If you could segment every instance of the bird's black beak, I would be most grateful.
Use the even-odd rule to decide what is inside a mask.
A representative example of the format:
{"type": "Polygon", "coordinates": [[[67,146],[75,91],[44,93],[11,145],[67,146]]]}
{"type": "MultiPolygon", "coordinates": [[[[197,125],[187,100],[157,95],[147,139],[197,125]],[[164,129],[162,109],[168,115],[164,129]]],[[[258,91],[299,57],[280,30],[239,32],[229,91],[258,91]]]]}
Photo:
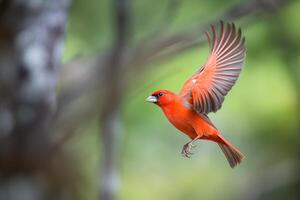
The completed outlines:
{"type": "Polygon", "coordinates": [[[151,96],[147,97],[146,101],[149,102],[153,103],[157,103],[157,97],[155,96],[151,96]]]}

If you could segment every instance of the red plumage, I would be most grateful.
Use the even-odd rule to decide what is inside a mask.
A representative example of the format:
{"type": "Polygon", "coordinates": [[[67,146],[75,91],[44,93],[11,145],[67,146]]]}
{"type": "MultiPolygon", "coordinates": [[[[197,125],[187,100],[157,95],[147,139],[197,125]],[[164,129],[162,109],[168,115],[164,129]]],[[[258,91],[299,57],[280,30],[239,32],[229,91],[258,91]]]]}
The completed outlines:
{"type": "Polygon", "coordinates": [[[160,106],[168,120],[178,129],[190,137],[191,141],[183,146],[182,154],[187,157],[190,157],[194,141],[200,139],[210,140],[216,142],[224,153],[231,167],[234,167],[241,162],[244,156],[240,151],[222,137],[220,133],[206,115],[211,112],[215,112],[221,108],[224,98],[235,83],[238,78],[245,59],[245,51],[244,40],[240,28],[237,31],[234,24],[225,23],[220,21],[220,34],[218,35],[215,26],[211,26],[212,34],[206,32],[210,48],[210,53],[206,63],[191,78],[187,80],[182,89],[178,95],[166,90],[158,90],[154,92],[146,99],[160,106]]]}

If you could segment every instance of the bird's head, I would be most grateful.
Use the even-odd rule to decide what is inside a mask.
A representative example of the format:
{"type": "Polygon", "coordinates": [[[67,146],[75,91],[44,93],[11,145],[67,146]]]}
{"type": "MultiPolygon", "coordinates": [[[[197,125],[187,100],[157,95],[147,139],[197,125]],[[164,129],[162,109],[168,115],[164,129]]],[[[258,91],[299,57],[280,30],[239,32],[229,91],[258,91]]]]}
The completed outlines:
{"type": "Polygon", "coordinates": [[[146,101],[157,104],[159,106],[163,106],[168,104],[174,100],[175,98],[175,94],[169,91],[165,90],[156,90],[158,91],[154,91],[146,100],[146,101]]]}

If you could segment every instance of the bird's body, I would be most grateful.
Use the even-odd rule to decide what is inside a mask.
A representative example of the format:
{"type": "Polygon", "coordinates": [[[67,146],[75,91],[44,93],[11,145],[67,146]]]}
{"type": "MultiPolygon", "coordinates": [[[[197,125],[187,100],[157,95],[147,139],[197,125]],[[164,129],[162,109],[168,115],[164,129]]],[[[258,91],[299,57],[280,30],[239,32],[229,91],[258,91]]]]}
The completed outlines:
{"type": "Polygon", "coordinates": [[[169,122],[175,126],[179,130],[188,136],[192,140],[183,146],[182,154],[187,157],[190,157],[194,141],[200,139],[209,140],[217,143],[220,147],[228,160],[231,167],[234,167],[241,162],[244,156],[241,152],[221,136],[219,131],[208,118],[207,113],[211,112],[215,112],[220,109],[226,95],[236,81],[238,77],[242,67],[245,55],[244,40],[241,35],[241,31],[236,32],[234,24],[225,24],[221,22],[220,35],[218,35],[214,26],[212,26],[213,37],[211,38],[210,34],[206,32],[210,46],[210,55],[205,65],[199,70],[186,82],[178,95],[167,90],[158,90],[154,92],[146,100],[157,104],[163,111],[169,122]]]}
{"type": "Polygon", "coordinates": [[[171,124],[172,124],[179,130],[187,135],[192,140],[198,136],[202,137],[199,139],[206,139],[213,138],[213,135],[216,135],[218,131],[216,129],[207,119],[204,115],[200,115],[192,109],[185,105],[182,99],[175,94],[171,94],[175,96],[173,96],[173,101],[172,101],[168,104],[162,107],[162,109],[165,115],[171,124]]]}

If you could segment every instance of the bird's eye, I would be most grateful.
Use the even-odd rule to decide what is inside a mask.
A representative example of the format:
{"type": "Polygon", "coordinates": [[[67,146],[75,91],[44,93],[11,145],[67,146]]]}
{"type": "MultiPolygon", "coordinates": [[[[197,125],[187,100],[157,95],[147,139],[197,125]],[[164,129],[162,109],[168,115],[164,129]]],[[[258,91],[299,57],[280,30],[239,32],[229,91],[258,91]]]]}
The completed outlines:
{"type": "Polygon", "coordinates": [[[161,92],[157,95],[159,96],[163,96],[163,93],[161,92]]]}

